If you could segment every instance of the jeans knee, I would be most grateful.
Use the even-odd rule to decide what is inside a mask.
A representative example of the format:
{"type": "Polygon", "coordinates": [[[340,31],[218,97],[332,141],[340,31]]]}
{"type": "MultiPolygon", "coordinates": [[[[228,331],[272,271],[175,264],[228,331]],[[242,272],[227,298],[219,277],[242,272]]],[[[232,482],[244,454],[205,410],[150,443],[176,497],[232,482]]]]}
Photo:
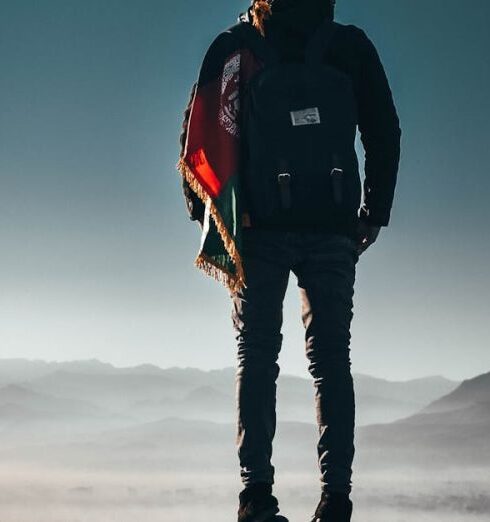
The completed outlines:
{"type": "Polygon", "coordinates": [[[238,374],[241,375],[245,373],[259,373],[266,372],[278,374],[279,368],[277,362],[282,344],[282,334],[256,335],[242,334],[238,336],[238,352],[237,356],[238,362],[238,374]]]}
{"type": "Polygon", "coordinates": [[[342,349],[330,349],[320,350],[314,349],[306,351],[309,362],[308,369],[313,378],[318,379],[325,377],[332,379],[346,378],[344,376],[350,376],[351,366],[350,349],[344,346],[342,349]]]}

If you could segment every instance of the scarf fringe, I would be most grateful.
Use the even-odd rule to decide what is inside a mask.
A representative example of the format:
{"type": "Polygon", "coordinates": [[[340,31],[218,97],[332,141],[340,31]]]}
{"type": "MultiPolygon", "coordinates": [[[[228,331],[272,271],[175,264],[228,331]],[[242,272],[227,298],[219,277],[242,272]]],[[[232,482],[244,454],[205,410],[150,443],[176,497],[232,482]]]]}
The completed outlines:
{"type": "Polygon", "coordinates": [[[216,280],[220,282],[232,292],[238,291],[246,286],[242,261],[237,249],[235,242],[229,233],[218,210],[209,195],[195,177],[192,171],[182,156],[180,158],[176,166],[178,170],[188,183],[191,188],[206,206],[209,199],[210,212],[226,250],[236,267],[236,274],[232,274],[222,266],[218,265],[212,258],[201,252],[194,261],[194,265],[216,280]]]}
{"type": "Polygon", "coordinates": [[[270,2],[266,0],[255,0],[253,4],[252,11],[252,16],[253,20],[252,25],[257,28],[263,37],[265,37],[264,21],[270,17],[272,13],[270,2]]]}

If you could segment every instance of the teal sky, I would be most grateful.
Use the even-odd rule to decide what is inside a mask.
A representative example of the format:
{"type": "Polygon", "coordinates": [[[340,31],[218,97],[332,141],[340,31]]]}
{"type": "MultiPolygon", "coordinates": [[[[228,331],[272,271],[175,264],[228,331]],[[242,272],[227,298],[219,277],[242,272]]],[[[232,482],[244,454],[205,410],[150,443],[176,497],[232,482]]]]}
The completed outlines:
{"type": "MultiPolygon", "coordinates": [[[[225,289],[193,267],[200,240],[200,227],[187,218],[176,162],[182,114],[204,53],[215,34],[232,24],[249,2],[228,0],[173,2],[150,0],[0,0],[0,245],[0,356],[63,360],[95,357],[121,366],[149,362],[163,366],[196,366],[204,369],[236,365],[236,351],[229,298],[225,289]]],[[[399,0],[338,0],[337,20],[362,26],[377,46],[390,80],[403,131],[402,160],[390,227],[383,229],[376,244],[361,257],[358,269],[351,348],[353,371],[402,380],[434,373],[460,379],[490,370],[489,327],[490,261],[488,197],[490,193],[488,160],[490,105],[487,93],[490,82],[490,3],[486,0],[399,0]]],[[[284,343],[280,363],[283,372],[308,375],[296,280],[292,275],[285,305],[284,343]]]]}

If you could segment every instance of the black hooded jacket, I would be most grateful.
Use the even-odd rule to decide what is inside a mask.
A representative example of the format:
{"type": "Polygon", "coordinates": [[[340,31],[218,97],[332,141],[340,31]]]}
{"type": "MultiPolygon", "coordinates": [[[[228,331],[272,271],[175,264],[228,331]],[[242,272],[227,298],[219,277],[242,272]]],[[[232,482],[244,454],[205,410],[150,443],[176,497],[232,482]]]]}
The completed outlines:
{"type": "MultiPolygon", "coordinates": [[[[386,75],[375,47],[363,30],[353,25],[340,25],[330,43],[324,58],[325,63],[337,68],[351,77],[358,106],[358,126],[362,143],[365,151],[364,188],[364,195],[359,217],[372,225],[388,226],[393,201],[400,156],[400,143],[401,133],[399,121],[386,75]]],[[[275,0],[272,4],[272,16],[264,22],[265,36],[280,53],[283,61],[302,61],[305,43],[322,21],[327,17],[333,19],[333,8],[328,0],[275,0]]],[[[204,205],[183,179],[183,190],[190,219],[203,223],[204,205]]],[[[180,142],[183,149],[186,135],[186,125],[192,98],[192,93],[185,114],[180,142]]],[[[251,7],[239,15],[239,20],[251,21],[251,7]]]]}

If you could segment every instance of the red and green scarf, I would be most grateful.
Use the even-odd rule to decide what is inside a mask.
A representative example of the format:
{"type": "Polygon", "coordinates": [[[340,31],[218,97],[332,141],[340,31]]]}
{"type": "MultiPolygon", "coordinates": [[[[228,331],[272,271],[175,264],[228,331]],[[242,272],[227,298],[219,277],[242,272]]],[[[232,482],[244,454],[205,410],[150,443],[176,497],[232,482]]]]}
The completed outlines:
{"type": "Polygon", "coordinates": [[[242,223],[243,208],[239,182],[240,160],[240,109],[244,84],[264,65],[251,52],[242,45],[232,33],[225,31],[218,35],[208,48],[200,69],[196,88],[191,102],[186,139],[177,168],[191,188],[205,205],[205,212],[199,253],[193,264],[222,283],[231,291],[236,291],[246,286],[241,253],[242,223]]]}

